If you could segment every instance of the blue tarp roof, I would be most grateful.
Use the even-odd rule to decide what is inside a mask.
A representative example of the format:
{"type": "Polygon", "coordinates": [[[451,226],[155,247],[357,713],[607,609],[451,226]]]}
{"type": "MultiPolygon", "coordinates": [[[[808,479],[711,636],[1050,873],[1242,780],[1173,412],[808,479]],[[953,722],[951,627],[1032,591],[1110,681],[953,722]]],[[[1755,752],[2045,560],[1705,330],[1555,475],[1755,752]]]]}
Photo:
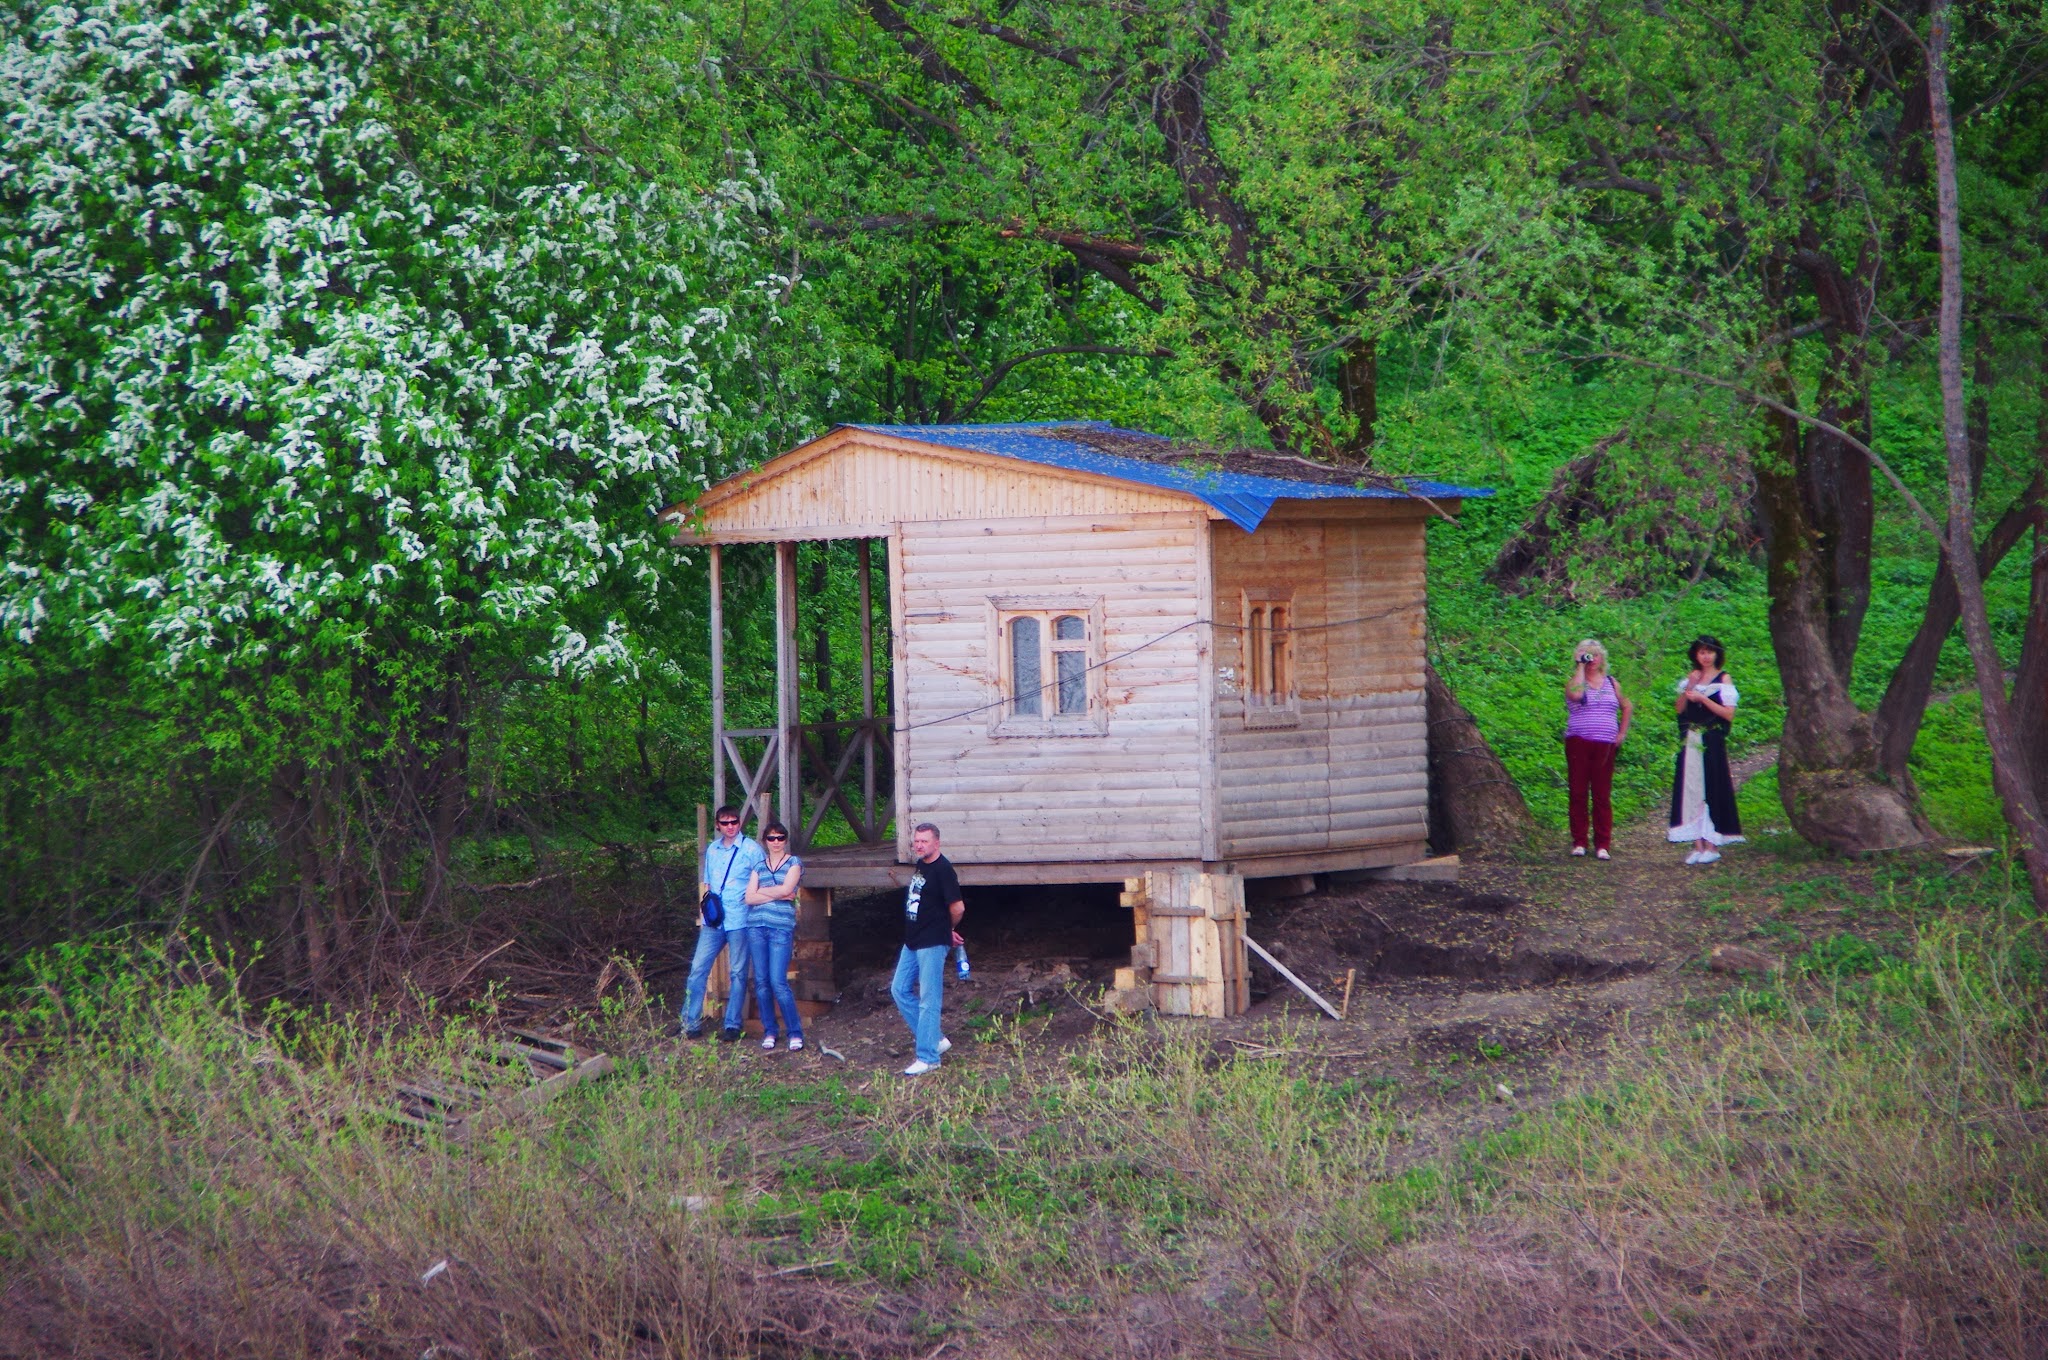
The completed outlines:
{"type": "MultiPolygon", "coordinates": [[[[860,425],[851,427],[925,443],[964,449],[1181,492],[1202,499],[1247,532],[1255,531],[1276,502],[1283,499],[1407,499],[1410,494],[1438,501],[1490,497],[1493,491],[1415,478],[1389,479],[1399,486],[1346,484],[1339,470],[1331,468],[1325,481],[1186,467],[1182,463],[1218,458],[1217,452],[1197,445],[1177,445],[1166,438],[1097,421],[1047,421],[1002,424],[958,425],[860,425]],[[1107,452],[1097,442],[1113,446],[1120,442],[1159,453],[1141,458],[1107,452]]],[[[1280,460],[1246,450],[1245,459],[1272,463],[1280,460]]]]}

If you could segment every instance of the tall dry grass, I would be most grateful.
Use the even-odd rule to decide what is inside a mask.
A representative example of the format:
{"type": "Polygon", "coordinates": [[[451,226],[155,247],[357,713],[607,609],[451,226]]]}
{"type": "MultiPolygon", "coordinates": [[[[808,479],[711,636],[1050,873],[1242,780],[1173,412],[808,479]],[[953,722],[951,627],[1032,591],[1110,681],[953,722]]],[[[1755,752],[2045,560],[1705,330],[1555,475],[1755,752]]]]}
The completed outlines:
{"type": "Polygon", "coordinates": [[[1690,1035],[1640,1035],[1618,1076],[1587,1087],[1465,1158],[1466,1203],[1358,1280],[1349,1334],[1373,1339],[1360,1353],[1506,1354],[1511,1341],[1533,1354],[1812,1357],[1980,1356],[2019,1360],[2048,1353],[2048,1146],[2043,1137],[2048,1040],[2033,932],[1947,920],[1921,930],[1913,954],[1852,982],[1738,996],[1756,1011],[1690,1035]]]}
{"type": "Polygon", "coordinates": [[[834,1283],[767,1276],[712,1212],[691,1211],[691,1196],[715,1205],[751,1159],[713,1124],[705,1082],[643,1070],[600,1093],[573,1093],[564,1117],[459,1147],[395,1126],[387,1116],[397,1080],[451,1068],[476,1036],[465,1020],[403,1031],[308,1014],[249,1015],[224,969],[73,949],[33,966],[0,1071],[0,1242],[12,1276],[0,1309],[0,1352],[15,1354],[354,1356],[865,1354],[892,1350],[891,1328],[873,1324],[834,1283]]]}
{"type": "Polygon", "coordinates": [[[1276,1029],[1260,1056],[1219,1054],[1200,1025],[1117,1023],[1076,1052],[1049,1053],[1026,1022],[1000,1025],[937,1082],[863,1081],[822,1067],[799,1079],[719,1049],[657,1043],[644,1013],[623,1005],[589,1018],[628,1059],[617,1074],[466,1150],[392,1127],[383,1115],[393,1081],[452,1061],[487,1016],[399,1028],[356,1017],[250,1012],[222,964],[79,948],[35,960],[7,1012],[0,1070],[1,1353],[126,1355],[654,1356],[965,1354],[999,1356],[2037,1356],[2048,1353],[2048,1162],[2040,1134],[2047,1058],[2037,957],[2020,931],[1953,916],[1922,929],[1914,953],[1868,976],[1737,995],[1731,1012],[1681,1033],[1623,1035],[1605,1075],[1478,1141],[1435,1147],[1402,1092],[1325,1079],[1305,1034],[1276,1029]]]}

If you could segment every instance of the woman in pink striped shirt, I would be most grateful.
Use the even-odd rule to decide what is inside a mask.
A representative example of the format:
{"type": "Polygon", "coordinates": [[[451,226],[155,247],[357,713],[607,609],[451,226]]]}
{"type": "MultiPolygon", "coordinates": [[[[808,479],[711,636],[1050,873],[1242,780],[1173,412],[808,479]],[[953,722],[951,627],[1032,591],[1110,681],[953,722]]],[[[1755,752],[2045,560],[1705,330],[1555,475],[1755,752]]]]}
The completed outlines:
{"type": "Polygon", "coordinates": [[[1603,644],[1587,638],[1576,648],[1574,669],[1565,686],[1568,717],[1565,738],[1573,857],[1583,857],[1587,852],[1589,821],[1596,858],[1609,860],[1612,834],[1611,790],[1616,752],[1632,721],[1632,705],[1607,672],[1608,660],[1603,644]]]}

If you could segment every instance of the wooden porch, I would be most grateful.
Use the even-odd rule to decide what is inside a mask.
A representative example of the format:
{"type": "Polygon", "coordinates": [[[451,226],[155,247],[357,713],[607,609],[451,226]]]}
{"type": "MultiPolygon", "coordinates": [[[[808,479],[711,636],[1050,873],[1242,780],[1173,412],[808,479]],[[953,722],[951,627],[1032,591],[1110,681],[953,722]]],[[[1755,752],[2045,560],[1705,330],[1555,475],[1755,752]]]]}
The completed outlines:
{"type": "Polygon", "coordinates": [[[861,849],[894,856],[903,837],[892,834],[893,810],[899,802],[895,736],[891,715],[877,708],[872,545],[865,538],[856,543],[860,717],[804,722],[798,611],[798,540],[774,542],[775,725],[761,727],[729,726],[725,642],[725,564],[722,544],[708,548],[713,802],[740,806],[754,836],[771,817],[790,829],[792,848],[809,859],[811,844],[833,812],[840,813],[861,849]]]}
{"type": "MultiPolygon", "coordinates": [[[[1312,853],[1246,858],[1210,863],[1180,860],[1126,860],[1109,857],[1038,862],[998,862],[954,861],[964,886],[1098,883],[1124,881],[1151,873],[1178,871],[1256,879],[1381,868],[1414,863],[1428,853],[1419,842],[1312,853]]],[[[804,885],[820,889],[873,890],[905,887],[913,866],[897,860],[894,845],[853,845],[812,848],[804,853],[804,885]]]]}

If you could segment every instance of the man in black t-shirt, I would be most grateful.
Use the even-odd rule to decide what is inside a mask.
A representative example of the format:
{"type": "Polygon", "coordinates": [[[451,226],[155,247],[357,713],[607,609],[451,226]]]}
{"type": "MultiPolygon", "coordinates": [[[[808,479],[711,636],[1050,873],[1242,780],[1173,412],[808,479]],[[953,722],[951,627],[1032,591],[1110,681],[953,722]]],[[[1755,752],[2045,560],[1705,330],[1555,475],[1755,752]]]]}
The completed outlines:
{"type": "Polygon", "coordinates": [[[956,871],[940,850],[940,833],[936,827],[926,822],[915,827],[912,843],[915,864],[905,900],[904,942],[890,991],[916,1042],[915,1060],[903,1071],[906,1076],[918,1076],[938,1068],[942,1054],[952,1046],[941,1034],[941,1011],[946,957],[949,947],[959,941],[955,929],[965,912],[956,871]]]}

